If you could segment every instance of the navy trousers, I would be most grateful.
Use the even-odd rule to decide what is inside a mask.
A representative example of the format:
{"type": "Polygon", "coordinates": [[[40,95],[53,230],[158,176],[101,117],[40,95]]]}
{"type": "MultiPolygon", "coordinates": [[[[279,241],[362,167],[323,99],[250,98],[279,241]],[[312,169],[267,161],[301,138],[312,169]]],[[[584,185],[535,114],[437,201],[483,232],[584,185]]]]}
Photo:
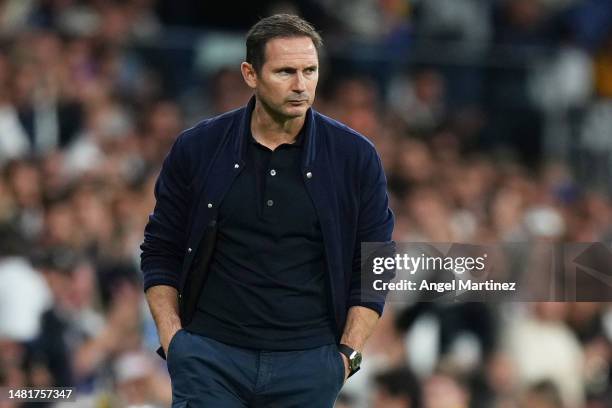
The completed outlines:
{"type": "Polygon", "coordinates": [[[335,344],[310,349],[295,351],[261,351],[231,346],[197,334],[181,329],[172,339],[168,348],[167,362],[172,384],[173,408],[195,407],[200,408],[294,408],[302,407],[319,408],[331,408],[343,384],[344,378],[344,363],[335,344]]]}

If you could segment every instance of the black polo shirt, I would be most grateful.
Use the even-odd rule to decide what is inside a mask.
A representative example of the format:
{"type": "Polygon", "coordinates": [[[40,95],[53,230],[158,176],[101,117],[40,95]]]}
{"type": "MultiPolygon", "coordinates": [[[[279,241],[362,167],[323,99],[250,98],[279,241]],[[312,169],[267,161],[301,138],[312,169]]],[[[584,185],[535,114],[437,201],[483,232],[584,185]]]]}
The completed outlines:
{"type": "Polygon", "coordinates": [[[234,346],[268,350],[291,350],[311,348],[336,342],[329,304],[328,285],[325,267],[323,238],[317,214],[305,187],[301,171],[303,136],[301,132],[294,144],[282,144],[273,151],[255,141],[250,132],[245,167],[235,181],[219,207],[218,220],[218,235],[208,277],[199,300],[197,310],[189,330],[234,346]]]}

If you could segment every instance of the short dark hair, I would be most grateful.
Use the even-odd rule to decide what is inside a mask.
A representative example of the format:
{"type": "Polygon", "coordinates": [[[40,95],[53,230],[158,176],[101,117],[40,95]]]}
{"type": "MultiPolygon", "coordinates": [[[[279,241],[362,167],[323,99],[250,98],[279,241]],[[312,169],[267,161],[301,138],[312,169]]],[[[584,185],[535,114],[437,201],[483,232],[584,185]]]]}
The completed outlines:
{"type": "Polygon", "coordinates": [[[312,41],[318,53],[323,44],[321,36],[311,24],[298,16],[289,14],[276,14],[259,20],[248,32],[246,38],[246,62],[250,63],[258,74],[265,61],[265,47],[268,41],[275,38],[305,37],[309,37],[312,41]]]}
{"type": "Polygon", "coordinates": [[[383,390],[392,396],[398,398],[404,398],[410,400],[410,407],[420,408],[422,404],[421,397],[421,386],[415,374],[406,366],[399,366],[377,374],[374,378],[374,382],[378,388],[383,390]]]}
{"type": "Polygon", "coordinates": [[[547,402],[550,406],[559,407],[563,407],[564,405],[558,388],[550,379],[545,379],[532,384],[531,384],[526,391],[526,395],[530,395],[538,398],[547,402]]]}

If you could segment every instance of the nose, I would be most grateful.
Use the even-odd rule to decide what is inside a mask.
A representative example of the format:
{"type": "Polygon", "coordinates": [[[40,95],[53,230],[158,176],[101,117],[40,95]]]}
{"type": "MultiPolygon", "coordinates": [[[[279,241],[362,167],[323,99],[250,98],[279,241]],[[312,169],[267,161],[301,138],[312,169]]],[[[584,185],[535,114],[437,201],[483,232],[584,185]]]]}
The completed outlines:
{"type": "Polygon", "coordinates": [[[306,89],[304,76],[301,72],[297,72],[295,76],[295,80],[293,82],[293,92],[299,93],[303,93],[306,89]]]}

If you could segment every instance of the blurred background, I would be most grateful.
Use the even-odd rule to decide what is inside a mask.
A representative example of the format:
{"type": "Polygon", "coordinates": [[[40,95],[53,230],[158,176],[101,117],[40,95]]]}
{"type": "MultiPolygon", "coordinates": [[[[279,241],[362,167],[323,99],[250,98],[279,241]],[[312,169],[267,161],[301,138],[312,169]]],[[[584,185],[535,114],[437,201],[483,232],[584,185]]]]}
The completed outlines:
{"type": "MultiPolygon", "coordinates": [[[[153,353],[158,343],[155,327],[143,298],[138,252],[147,218],[154,205],[152,188],[164,157],[179,132],[202,119],[245,104],[251,94],[237,71],[244,54],[244,33],[258,18],[277,12],[296,12],[316,25],[326,41],[316,108],[361,132],[374,142],[383,160],[397,222],[394,239],[401,241],[476,242],[603,242],[609,247],[612,236],[612,4],[610,0],[303,0],[276,2],[209,2],[194,0],[0,0],[0,386],[75,386],[79,401],[67,407],[169,407],[171,390],[165,362],[153,353]]],[[[456,305],[390,304],[367,348],[362,371],[344,386],[337,408],[548,408],[612,408],[612,309],[608,303],[470,303],[456,305]]],[[[3,400],[1,408],[21,406],[3,400]]]]}

